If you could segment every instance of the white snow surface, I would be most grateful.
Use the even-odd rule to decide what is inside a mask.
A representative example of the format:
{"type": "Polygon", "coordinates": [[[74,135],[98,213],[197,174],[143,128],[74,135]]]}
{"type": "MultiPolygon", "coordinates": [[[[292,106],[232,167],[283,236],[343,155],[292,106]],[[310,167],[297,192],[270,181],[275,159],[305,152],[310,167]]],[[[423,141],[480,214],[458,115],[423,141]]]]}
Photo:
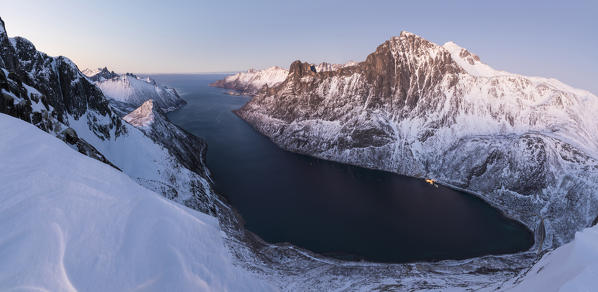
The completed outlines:
{"type": "MultiPolygon", "coordinates": [[[[109,166],[78,153],[50,135],[21,120],[0,113],[0,166],[3,170],[0,174],[0,232],[0,290],[35,291],[270,291],[277,290],[256,275],[237,266],[225,245],[224,233],[220,230],[216,219],[168,200],[138,185],[124,174],[109,166]]],[[[577,233],[573,241],[547,254],[521,278],[511,283],[509,291],[590,291],[595,286],[598,273],[598,226],[577,233]]]]}
{"type": "Polygon", "coordinates": [[[126,175],[105,164],[78,153],[61,141],[25,122],[0,113],[0,166],[2,170],[0,174],[0,265],[0,291],[265,291],[274,290],[270,285],[260,280],[253,274],[233,264],[233,258],[224,245],[224,234],[220,229],[216,219],[173,202],[138,185],[126,175]]]}
{"type": "Polygon", "coordinates": [[[259,89],[266,85],[269,87],[275,86],[285,80],[288,75],[288,70],[277,66],[276,66],[261,70],[250,69],[246,72],[241,72],[231,76],[227,76],[225,79],[226,82],[237,82],[244,85],[251,85],[257,89],[259,89]]]}
{"type": "Polygon", "coordinates": [[[124,117],[123,116],[123,120],[136,127],[140,128],[149,129],[154,121],[153,100],[149,100],[144,103],[138,108],[124,117]]]}
{"type": "Polygon", "coordinates": [[[516,286],[506,291],[519,291],[523,292],[532,291],[559,291],[563,292],[570,291],[594,291],[598,285],[598,226],[593,226],[577,233],[573,241],[547,254],[537,263],[526,274],[516,286]]]}
{"type": "Polygon", "coordinates": [[[446,49],[450,52],[451,56],[455,62],[471,75],[475,76],[486,77],[490,77],[509,74],[509,73],[503,71],[499,71],[494,69],[488,65],[480,61],[479,57],[473,54],[451,41],[446,43],[442,47],[446,49]]]}
{"type": "Polygon", "coordinates": [[[101,72],[101,68],[94,69],[86,68],[80,72],[82,72],[82,73],[88,77],[91,77],[101,72]]]}

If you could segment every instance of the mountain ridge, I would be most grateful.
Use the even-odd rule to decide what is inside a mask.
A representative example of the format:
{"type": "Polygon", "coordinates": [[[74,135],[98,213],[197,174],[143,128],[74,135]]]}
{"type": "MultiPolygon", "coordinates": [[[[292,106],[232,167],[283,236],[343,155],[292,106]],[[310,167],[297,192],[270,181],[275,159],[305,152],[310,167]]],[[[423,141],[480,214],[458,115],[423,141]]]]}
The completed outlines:
{"type": "Polygon", "coordinates": [[[104,95],[109,98],[110,102],[114,108],[118,110],[119,115],[123,116],[142,105],[146,101],[151,99],[163,112],[169,112],[177,109],[185,105],[186,101],[180,97],[176,89],[159,84],[154,80],[149,77],[142,78],[132,73],[118,74],[105,67],[94,70],[88,69],[84,69],[88,78],[95,83],[96,86],[101,89],[104,95]]]}
{"type": "Polygon", "coordinates": [[[260,90],[237,114],[284,149],[325,159],[422,178],[429,178],[475,193],[533,230],[538,229],[541,221],[546,223],[546,240],[541,241],[546,249],[559,246],[572,239],[576,231],[588,226],[597,216],[598,169],[598,121],[592,114],[598,110],[598,98],[587,91],[576,89],[553,79],[531,77],[494,70],[468,51],[451,43],[439,46],[407,31],[380,44],[362,63],[334,71],[320,72],[313,70],[310,63],[292,62],[288,79],[275,86],[260,90]],[[563,211],[574,201],[588,202],[570,213],[563,211]]]}
{"type": "MultiPolygon", "coordinates": [[[[66,289],[88,285],[99,278],[96,273],[107,272],[114,259],[125,265],[121,272],[101,274],[112,281],[97,283],[108,290],[138,283],[146,286],[127,286],[133,288],[153,288],[160,291],[175,287],[185,290],[226,288],[217,284],[224,277],[236,285],[247,273],[214,273],[201,265],[211,263],[210,268],[233,265],[243,269],[284,291],[365,290],[467,289],[492,291],[509,288],[504,282],[522,274],[538,260],[540,254],[532,251],[509,255],[479,257],[461,261],[426,262],[403,264],[380,264],[364,262],[347,262],[321,256],[289,244],[269,244],[243,229],[240,217],[211,188],[211,179],[205,163],[206,143],[169,122],[151,102],[152,124],[138,127],[123,121],[103,93],[79,71],[76,65],[66,57],[50,57],[36,50],[33,44],[22,38],[8,38],[2,25],[0,29],[0,111],[25,121],[64,141],[73,148],[72,142],[86,142],[130,177],[125,177],[112,167],[105,167],[58,146],[44,133],[0,113],[0,130],[7,139],[1,140],[2,155],[10,162],[0,180],[13,191],[0,193],[0,199],[9,202],[0,206],[5,239],[0,242],[0,249],[8,252],[10,261],[3,261],[0,286],[10,289],[22,289],[26,283],[43,290],[66,289]],[[214,219],[154,197],[152,191],[178,203],[218,218],[221,230],[216,229],[214,219]],[[175,279],[180,282],[173,283],[155,273],[156,254],[160,263],[169,262],[168,279],[175,279]],[[97,247],[114,238],[129,248],[107,249],[97,247]],[[56,193],[45,193],[37,187],[46,184],[56,183],[56,193]],[[130,236],[121,237],[119,232],[103,232],[122,226],[133,226],[119,231],[133,231],[130,236]],[[203,249],[197,251],[199,239],[207,239],[209,253],[202,257],[203,249]],[[182,241],[169,242],[176,234],[193,235],[182,241]],[[114,212],[113,217],[102,214],[96,222],[89,218],[103,212],[114,212]],[[109,176],[107,181],[97,179],[98,169],[109,176]],[[135,259],[144,261],[148,266],[134,266],[135,259]],[[197,260],[186,262],[186,256],[200,255],[197,260]],[[129,198],[142,199],[139,203],[126,204],[129,198]],[[109,188],[122,185],[126,181],[127,190],[109,188]],[[79,167],[93,165],[89,174],[79,167]],[[202,281],[203,277],[195,277],[199,272],[212,282],[202,281]],[[150,197],[130,196],[133,191],[150,197]],[[181,212],[152,212],[167,209],[181,212]],[[154,250],[131,248],[151,246],[154,250]],[[23,191],[23,187],[32,188],[35,192],[23,191]],[[17,236],[12,232],[15,226],[19,227],[17,236]],[[101,205],[95,205],[97,199],[104,199],[101,205]],[[65,161],[76,163],[71,169],[65,161]],[[60,148],[58,152],[51,151],[53,146],[60,148]],[[207,228],[213,231],[196,233],[207,228]],[[67,174],[74,174],[70,181],[67,174]],[[144,208],[149,205],[162,207],[144,208]],[[24,201],[32,204],[17,204],[24,201]]],[[[585,157],[573,154],[566,159],[575,161],[585,157]]],[[[141,109],[141,117],[147,116],[150,111],[141,109]]],[[[334,72],[319,72],[332,77],[334,72]]],[[[500,160],[500,154],[495,154],[494,160],[500,160]]],[[[571,220],[579,220],[574,212],[571,220]]],[[[576,192],[566,196],[576,198],[576,192]]]]}

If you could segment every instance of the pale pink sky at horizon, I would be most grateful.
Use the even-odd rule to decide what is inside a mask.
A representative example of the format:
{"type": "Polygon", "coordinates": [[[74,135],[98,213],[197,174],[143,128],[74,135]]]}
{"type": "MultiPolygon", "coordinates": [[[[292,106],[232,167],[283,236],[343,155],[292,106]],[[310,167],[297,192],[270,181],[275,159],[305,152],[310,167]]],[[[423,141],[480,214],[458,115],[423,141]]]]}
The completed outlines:
{"type": "Polygon", "coordinates": [[[598,16],[598,1],[570,1],[564,2],[538,1],[461,1],[457,3],[422,1],[299,1],[295,2],[275,1],[116,1],[112,0],[92,1],[59,0],[53,1],[20,1],[0,0],[0,16],[5,22],[9,36],[22,36],[33,42],[38,49],[52,55],[64,55],[73,60],[81,69],[107,66],[116,72],[167,73],[229,72],[274,66],[286,67],[296,59],[314,62],[344,63],[350,60],[361,61],[381,43],[404,30],[412,32],[440,45],[448,41],[452,41],[480,56],[482,61],[497,69],[526,75],[556,78],[575,87],[598,93],[598,16]]]}

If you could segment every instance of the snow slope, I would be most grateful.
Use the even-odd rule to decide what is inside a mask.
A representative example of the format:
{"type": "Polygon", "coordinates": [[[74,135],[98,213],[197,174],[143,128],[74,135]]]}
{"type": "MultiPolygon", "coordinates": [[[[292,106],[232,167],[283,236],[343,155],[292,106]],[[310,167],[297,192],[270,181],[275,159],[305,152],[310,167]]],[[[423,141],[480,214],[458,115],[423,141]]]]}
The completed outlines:
{"type": "Polygon", "coordinates": [[[285,80],[288,74],[288,70],[275,66],[262,70],[250,69],[245,72],[241,72],[227,77],[212,84],[212,86],[236,90],[244,94],[249,95],[254,94],[264,86],[273,87],[285,80]]]}
{"type": "Polygon", "coordinates": [[[543,291],[547,292],[556,291],[566,292],[567,291],[594,291],[598,285],[598,226],[593,226],[577,233],[573,241],[547,254],[522,277],[513,282],[517,285],[504,291],[519,291],[523,292],[532,291],[543,291]]]}
{"type": "Polygon", "coordinates": [[[172,202],[140,186],[124,174],[102,163],[77,153],[55,138],[23,121],[0,114],[0,162],[2,170],[0,174],[0,248],[0,290],[77,291],[266,291],[274,289],[248,272],[233,265],[233,259],[223,242],[223,234],[215,218],[172,202]]]}
{"type": "Polygon", "coordinates": [[[123,117],[123,120],[134,126],[138,128],[149,129],[154,122],[153,104],[153,100],[149,100],[144,102],[141,106],[123,117]]]}

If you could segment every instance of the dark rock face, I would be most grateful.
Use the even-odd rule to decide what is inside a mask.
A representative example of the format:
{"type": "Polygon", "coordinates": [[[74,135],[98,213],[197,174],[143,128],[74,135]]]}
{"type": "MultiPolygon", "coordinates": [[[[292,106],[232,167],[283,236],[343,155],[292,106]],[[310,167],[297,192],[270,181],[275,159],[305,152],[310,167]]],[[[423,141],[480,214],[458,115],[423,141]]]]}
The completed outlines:
{"type": "Polygon", "coordinates": [[[288,78],[276,86],[262,89],[236,113],[284,149],[317,157],[412,176],[429,178],[474,192],[534,230],[542,219],[547,233],[544,243],[547,247],[556,247],[572,239],[576,231],[589,225],[598,213],[598,164],[593,153],[598,153],[598,137],[592,129],[598,128],[598,120],[586,120],[593,108],[598,110],[598,100],[595,96],[587,97],[561,84],[548,79],[533,78],[496,71],[483,67],[483,75],[467,66],[484,66],[477,56],[453,44],[446,49],[413,34],[404,32],[383,43],[360,64],[317,73],[307,62],[296,61],[291,64],[288,78]]]}
{"type": "MultiPolygon", "coordinates": [[[[112,113],[106,100],[100,90],[84,78],[75,65],[65,57],[50,57],[43,53],[37,51],[33,44],[24,38],[17,37],[9,39],[4,32],[0,37],[0,58],[3,69],[10,73],[8,78],[16,82],[18,87],[24,83],[30,86],[34,85],[35,89],[40,93],[45,106],[52,106],[51,114],[61,123],[67,123],[68,116],[78,120],[90,109],[111,120],[108,124],[94,126],[94,131],[104,138],[110,138],[111,129],[114,135],[119,135],[123,129],[120,118],[112,113]]],[[[9,113],[10,109],[6,106],[2,112],[9,113]]],[[[19,96],[24,96],[21,90],[19,96]]],[[[24,119],[30,122],[32,120],[24,119]]]]}

